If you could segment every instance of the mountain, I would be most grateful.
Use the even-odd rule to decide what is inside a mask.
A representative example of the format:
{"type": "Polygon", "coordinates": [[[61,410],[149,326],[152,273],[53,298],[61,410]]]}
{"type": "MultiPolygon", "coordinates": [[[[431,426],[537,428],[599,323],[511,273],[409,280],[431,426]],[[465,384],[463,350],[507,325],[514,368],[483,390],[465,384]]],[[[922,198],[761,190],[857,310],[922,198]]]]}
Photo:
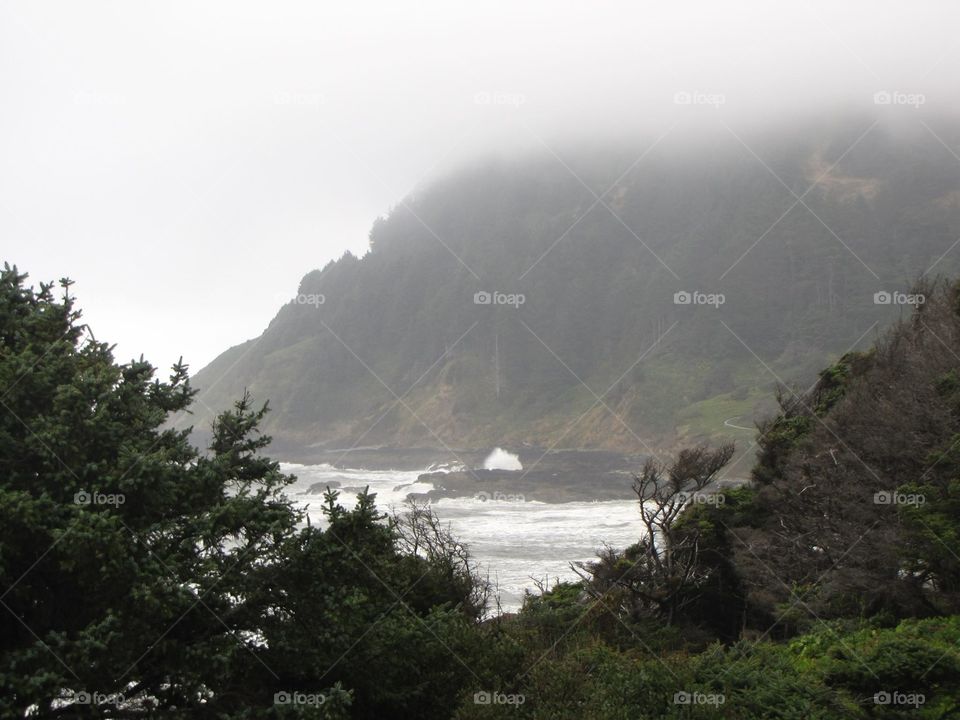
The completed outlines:
{"type": "Polygon", "coordinates": [[[777,382],[810,383],[818,368],[852,348],[867,344],[915,301],[904,295],[921,275],[957,272],[959,252],[949,252],[960,235],[960,134],[955,123],[934,117],[900,124],[862,117],[746,134],[679,135],[646,145],[616,141],[602,147],[475,163],[417,191],[372,225],[369,250],[361,259],[349,254],[303,276],[295,299],[281,307],[262,335],[227,350],[192,378],[200,392],[191,421],[199,431],[246,389],[273,408],[264,425],[280,447],[426,446],[483,447],[498,445],[613,449],[636,452],[700,438],[751,437],[743,428],[768,411],[777,382]]]}

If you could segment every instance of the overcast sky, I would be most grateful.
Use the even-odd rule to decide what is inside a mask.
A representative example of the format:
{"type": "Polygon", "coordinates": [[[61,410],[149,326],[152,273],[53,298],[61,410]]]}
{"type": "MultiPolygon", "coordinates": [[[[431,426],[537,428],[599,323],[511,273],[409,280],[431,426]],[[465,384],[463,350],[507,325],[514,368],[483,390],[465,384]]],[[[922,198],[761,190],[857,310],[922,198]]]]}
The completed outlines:
{"type": "Polygon", "coordinates": [[[656,136],[679,119],[721,117],[734,126],[775,121],[787,114],[837,112],[842,106],[869,107],[877,90],[924,93],[932,106],[956,98],[960,2],[621,3],[585,2],[271,2],[0,2],[0,255],[39,281],[72,276],[81,306],[98,339],[117,343],[120,361],[140,354],[164,368],[182,354],[195,372],[226,348],[260,333],[305,273],[348,251],[363,254],[372,220],[409,192],[465,158],[550,146],[567,147],[578,138],[630,134],[656,136]],[[721,107],[677,105],[677,92],[724,96],[721,107]]]}

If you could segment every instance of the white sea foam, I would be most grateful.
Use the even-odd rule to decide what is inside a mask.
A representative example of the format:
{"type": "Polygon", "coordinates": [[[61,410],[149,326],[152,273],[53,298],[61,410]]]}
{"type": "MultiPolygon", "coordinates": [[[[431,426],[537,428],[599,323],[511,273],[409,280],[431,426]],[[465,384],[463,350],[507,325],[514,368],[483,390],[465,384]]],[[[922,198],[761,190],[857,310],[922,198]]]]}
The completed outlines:
{"type": "Polygon", "coordinates": [[[497,470],[518,471],[524,469],[517,455],[509,452],[497,446],[484,461],[483,468],[487,470],[497,470]]]}
{"type": "MultiPolygon", "coordinates": [[[[577,579],[570,569],[570,562],[590,560],[605,543],[622,548],[639,540],[640,527],[636,501],[594,501],[555,503],[511,501],[493,502],[474,497],[443,498],[433,503],[433,509],[469,547],[473,556],[498,584],[504,610],[514,610],[519,606],[525,589],[534,589],[534,580],[577,579]]],[[[401,511],[408,493],[427,493],[434,486],[416,481],[422,471],[380,471],[337,469],[318,465],[295,466],[284,463],[281,469],[298,475],[298,480],[289,490],[290,496],[307,506],[311,522],[322,527],[325,523],[322,513],[322,483],[336,480],[343,487],[367,487],[377,494],[377,506],[385,512],[401,511]]],[[[355,500],[355,493],[341,492],[340,503],[350,508],[355,500]]]]}

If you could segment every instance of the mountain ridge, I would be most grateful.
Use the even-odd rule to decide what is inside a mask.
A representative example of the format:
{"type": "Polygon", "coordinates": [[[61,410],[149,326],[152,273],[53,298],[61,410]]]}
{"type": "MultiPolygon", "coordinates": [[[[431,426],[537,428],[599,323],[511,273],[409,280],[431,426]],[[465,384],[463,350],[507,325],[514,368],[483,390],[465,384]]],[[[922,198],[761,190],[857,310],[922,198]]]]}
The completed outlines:
{"type": "MultiPolygon", "coordinates": [[[[827,361],[870,339],[907,307],[875,303],[876,292],[904,292],[928,267],[947,274],[959,267],[947,251],[960,234],[960,165],[934,137],[858,120],[810,131],[684,148],[681,143],[654,148],[637,163],[637,147],[476,163],[414,193],[373,224],[368,253],[361,258],[349,254],[303,276],[296,298],[282,307],[260,337],[230,348],[193,377],[201,402],[193,420],[197,428],[246,389],[273,408],[263,426],[281,445],[333,447],[360,445],[483,447],[497,445],[600,448],[634,452],[734,434],[726,418],[756,419],[771,409],[776,382],[809,382],[827,361]]],[[[945,123],[936,136],[956,145],[956,132],[945,123]]]]}

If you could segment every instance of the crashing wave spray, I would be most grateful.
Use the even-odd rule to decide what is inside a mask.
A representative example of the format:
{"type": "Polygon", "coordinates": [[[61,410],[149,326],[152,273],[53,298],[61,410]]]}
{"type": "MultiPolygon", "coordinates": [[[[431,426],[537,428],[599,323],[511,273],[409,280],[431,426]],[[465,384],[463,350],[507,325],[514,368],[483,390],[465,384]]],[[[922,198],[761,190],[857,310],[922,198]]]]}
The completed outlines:
{"type": "Polygon", "coordinates": [[[483,469],[488,470],[506,470],[511,471],[522,470],[523,467],[517,455],[496,447],[484,461],[483,465],[483,469]]]}

